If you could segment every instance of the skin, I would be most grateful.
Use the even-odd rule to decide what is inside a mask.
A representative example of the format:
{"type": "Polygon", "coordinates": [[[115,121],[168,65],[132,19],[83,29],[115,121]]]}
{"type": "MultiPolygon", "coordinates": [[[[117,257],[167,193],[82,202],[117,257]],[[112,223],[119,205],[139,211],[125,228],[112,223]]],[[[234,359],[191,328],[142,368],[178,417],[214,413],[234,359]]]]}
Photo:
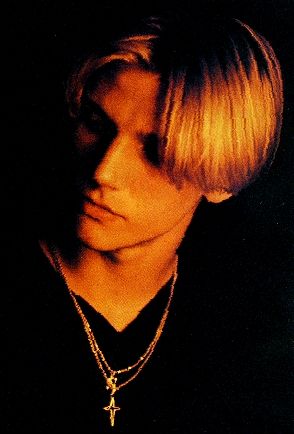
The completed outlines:
{"type": "Polygon", "coordinates": [[[137,69],[127,69],[119,72],[114,80],[103,80],[89,92],[87,98],[94,111],[89,111],[78,120],[75,133],[75,144],[80,156],[80,161],[88,161],[87,172],[81,190],[82,199],[81,210],[77,221],[76,234],[79,244],[76,261],[68,260],[62,250],[62,246],[58,246],[60,258],[68,285],[73,291],[82,296],[113,325],[117,331],[121,331],[137,316],[140,311],[169,279],[174,269],[177,248],[180,244],[203,193],[189,181],[183,181],[180,188],[173,184],[157,163],[148,157],[149,138],[157,136],[159,129],[157,111],[157,101],[159,86],[159,79],[158,75],[137,69]],[[112,131],[112,135],[105,140],[105,131],[112,131]]]}
{"type": "MultiPolygon", "coordinates": [[[[203,193],[190,182],[183,182],[180,189],[170,181],[160,168],[147,158],[145,152],[150,136],[156,136],[158,131],[158,120],[156,114],[156,103],[159,85],[158,75],[138,70],[127,70],[119,73],[114,83],[105,81],[94,89],[88,98],[103,111],[107,118],[100,120],[96,113],[97,121],[104,123],[106,129],[108,120],[115,128],[115,134],[92,173],[92,185],[85,187],[82,193],[88,200],[84,201],[77,228],[77,235],[87,246],[100,251],[115,251],[147,243],[170,233],[178,232],[181,238],[203,193]],[[100,213],[95,204],[108,207],[112,210],[114,214],[100,213]]],[[[92,132],[87,123],[80,121],[76,133],[76,144],[82,156],[99,145],[99,133],[92,132]]]]}

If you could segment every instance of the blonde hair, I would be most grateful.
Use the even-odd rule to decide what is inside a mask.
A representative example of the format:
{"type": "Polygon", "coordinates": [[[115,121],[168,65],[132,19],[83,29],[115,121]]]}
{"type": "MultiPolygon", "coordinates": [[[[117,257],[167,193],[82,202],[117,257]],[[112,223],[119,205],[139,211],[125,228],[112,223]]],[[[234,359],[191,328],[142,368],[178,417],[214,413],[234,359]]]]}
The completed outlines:
{"type": "Polygon", "coordinates": [[[278,60],[270,44],[247,25],[235,19],[219,27],[217,31],[211,26],[201,40],[184,28],[182,34],[175,29],[167,30],[155,20],[151,20],[146,27],[144,32],[131,34],[119,39],[103,54],[90,56],[72,75],[67,86],[67,99],[71,116],[78,117],[81,106],[83,94],[87,85],[96,73],[108,66],[115,67],[134,66],[159,73],[161,78],[160,112],[161,120],[160,135],[162,139],[161,155],[163,168],[174,182],[180,182],[184,178],[194,182],[205,192],[224,191],[235,194],[254,179],[265,164],[269,163],[272,159],[279,140],[282,119],[283,97],[281,72],[278,60]]]}

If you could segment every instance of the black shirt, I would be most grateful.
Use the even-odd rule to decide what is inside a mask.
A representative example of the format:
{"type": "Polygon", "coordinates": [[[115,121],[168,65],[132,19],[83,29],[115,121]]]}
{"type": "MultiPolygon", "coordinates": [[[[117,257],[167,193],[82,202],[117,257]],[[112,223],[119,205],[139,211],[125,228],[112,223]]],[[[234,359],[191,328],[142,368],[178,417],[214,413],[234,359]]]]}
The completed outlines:
{"type": "MultiPolygon", "coordinates": [[[[280,294],[269,290],[265,300],[262,285],[245,273],[246,279],[230,264],[226,267],[224,262],[207,266],[207,258],[195,263],[195,258],[179,257],[179,275],[166,324],[153,354],[137,377],[114,395],[120,410],[116,412],[115,427],[110,427],[109,414],[102,408],[109,404],[109,393],[106,389],[104,379],[98,368],[81,322],[64,282],[51,266],[36,242],[26,246],[22,270],[10,277],[14,287],[9,289],[10,318],[7,324],[10,347],[8,376],[9,388],[8,433],[121,433],[166,434],[173,433],[222,434],[287,434],[292,432],[287,335],[280,294]]],[[[126,329],[119,333],[98,313],[79,296],[79,302],[108,361],[114,369],[119,369],[135,362],[144,351],[152,339],[166,305],[170,289],[170,281],[126,329]]]]}

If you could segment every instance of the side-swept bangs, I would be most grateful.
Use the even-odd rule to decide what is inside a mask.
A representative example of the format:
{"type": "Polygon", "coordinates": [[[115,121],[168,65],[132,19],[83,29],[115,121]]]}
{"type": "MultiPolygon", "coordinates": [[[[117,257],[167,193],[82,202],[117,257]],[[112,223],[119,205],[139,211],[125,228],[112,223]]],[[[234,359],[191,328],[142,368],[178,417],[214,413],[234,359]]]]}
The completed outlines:
{"type": "Polygon", "coordinates": [[[279,63],[269,43],[247,25],[237,20],[231,20],[217,29],[207,28],[205,34],[196,34],[186,28],[178,32],[176,28],[164,28],[152,22],[147,31],[130,35],[115,42],[104,55],[94,55],[85,61],[70,78],[67,89],[67,99],[71,116],[77,117],[80,109],[83,93],[89,82],[101,69],[132,66],[159,73],[161,78],[161,91],[159,97],[159,106],[162,168],[174,182],[179,183],[184,179],[188,179],[200,187],[204,192],[221,191],[236,193],[253,180],[264,166],[271,161],[279,140],[282,117],[283,95],[281,73],[279,63]]]}
{"type": "Polygon", "coordinates": [[[282,117],[283,96],[280,66],[273,50],[265,39],[256,33],[247,25],[236,20],[233,26],[234,32],[228,32],[226,40],[222,40],[219,49],[215,48],[198,58],[196,62],[177,70],[172,70],[169,77],[162,118],[162,136],[165,137],[164,162],[167,171],[174,180],[184,176],[198,184],[204,192],[221,191],[236,193],[254,179],[264,165],[271,161],[279,140],[282,117]]]}
{"type": "Polygon", "coordinates": [[[72,117],[77,117],[81,107],[83,94],[88,87],[90,82],[94,83],[103,75],[108,72],[110,74],[121,68],[130,66],[148,70],[154,70],[151,62],[153,42],[158,37],[152,34],[134,35],[118,40],[105,49],[105,53],[99,55],[95,54],[80,63],[82,64],[71,75],[67,84],[66,95],[66,99],[68,104],[69,112],[72,117]]]}

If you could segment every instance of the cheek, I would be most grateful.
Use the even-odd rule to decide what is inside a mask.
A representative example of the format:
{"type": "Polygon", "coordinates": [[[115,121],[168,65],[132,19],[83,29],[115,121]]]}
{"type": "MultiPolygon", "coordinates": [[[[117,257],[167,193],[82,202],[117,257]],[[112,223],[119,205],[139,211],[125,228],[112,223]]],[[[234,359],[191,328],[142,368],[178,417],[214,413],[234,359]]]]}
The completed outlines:
{"type": "Polygon", "coordinates": [[[84,126],[80,125],[79,125],[76,130],[74,134],[74,140],[76,148],[79,152],[82,152],[91,149],[94,145],[97,140],[97,139],[96,135],[88,131],[84,126]]]}
{"type": "Polygon", "coordinates": [[[142,210],[144,210],[145,214],[148,219],[171,219],[169,220],[177,219],[183,215],[194,210],[199,202],[201,195],[199,191],[194,188],[186,188],[178,191],[174,185],[168,182],[159,182],[155,177],[149,185],[152,188],[147,188],[148,186],[143,187],[139,193],[141,197],[140,203],[142,210]]]}

